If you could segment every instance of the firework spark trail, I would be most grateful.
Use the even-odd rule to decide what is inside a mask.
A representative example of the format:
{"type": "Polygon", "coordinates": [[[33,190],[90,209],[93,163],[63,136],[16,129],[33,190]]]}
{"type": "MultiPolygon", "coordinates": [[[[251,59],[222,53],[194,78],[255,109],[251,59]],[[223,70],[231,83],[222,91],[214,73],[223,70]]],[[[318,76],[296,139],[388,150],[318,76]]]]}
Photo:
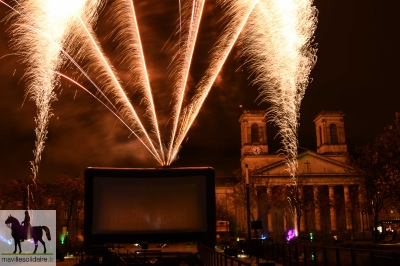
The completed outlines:
{"type": "Polygon", "coordinates": [[[179,51],[180,49],[181,38],[182,22],[182,5],[181,0],[179,0],[179,51]]]}
{"type": "Polygon", "coordinates": [[[76,85],[82,89],[108,109],[113,115],[131,131],[131,133],[135,135],[139,140],[148,150],[155,158],[156,156],[153,152],[142,140],[136,133],[136,132],[132,130],[129,126],[122,118],[118,113],[118,112],[113,104],[112,107],[114,108],[111,108],[98,97],[91,92],[90,91],[75,80],[68,76],[61,73],[57,71],[54,71],[54,73],[66,79],[76,85]]]}
{"type": "Polygon", "coordinates": [[[210,55],[211,62],[203,77],[197,86],[196,92],[192,100],[192,101],[180,117],[181,121],[181,125],[177,133],[176,140],[172,149],[171,148],[172,158],[176,157],[178,151],[183,140],[198,114],[202,105],[206,98],[212,86],[227,58],[234,45],[246,23],[257,1],[255,0],[229,1],[220,0],[220,4],[228,5],[227,2],[232,3],[232,5],[227,6],[225,17],[229,22],[224,29],[213,48],[210,55]]]}
{"type": "Polygon", "coordinates": [[[94,72],[98,72],[98,76],[103,80],[103,92],[106,94],[110,94],[114,97],[116,105],[119,106],[119,112],[125,119],[129,121],[130,129],[136,132],[136,135],[142,138],[144,144],[152,150],[152,153],[156,155],[156,160],[162,165],[164,165],[163,160],[154,145],[131,103],[114,72],[114,71],[111,65],[108,61],[100,47],[98,42],[95,37],[94,33],[89,28],[81,18],[79,19],[86,34],[90,41],[90,45],[87,50],[88,57],[97,59],[97,64],[94,64],[95,68],[94,72]]]}
{"type": "MultiPolygon", "coordinates": [[[[94,82],[86,71],[68,54],[66,50],[65,50],[52,40],[50,36],[48,36],[44,33],[39,31],[39,30],[28,25],[22,25],[20,26],[25,27],[35,32],[45,38],[46,38],[59,48],[61,53],[69,60],[69,62],[73,64],[80,72],[93,86],[101,95],[112,107],[113,112],[118,113],[118,109],[112,102],[104,93],[98,85],[94,82]]],[[[54,73],[60,76],[62,76],[79,86],[82,86],[74,80],[65,75],[64,75],[57,71],[51,71],[54,73]]],[[[125,122],[124,125],[125,125],[130,129],[125,122]]]]}
{"type": "Polygon", "coordinates": [[[197,1],[195,0],[192,3],[191,12],[189,13],[190,7],[184,7],[183,17],[190,15],[190,19],[187,23],[188,25],[184,27],[184,32],[180,22],[179,29],[180,41],[183,35],[184,43],[178,42],[178,48],[173,61],[174,65],[174,68],[171,74],[175,79],[173,86],[173,109],[172,113],[173,125],[168,153],[167,164],[171,164],[176,158],[176,153],[173,153],[174,142],[179,123],[179,120],[182,108],[183,101],[185,94],[190,67],[192,60],[195,45],[198,34],[199,27],[204,7],[204,0],[197,1]]]}
{"type": "Polygon", "coordinates": [[[12,9],[17,11],[11,15],[11,19],[15,22],[11,28],[12,40],[12,47],[18,51],[22,56],[23,60],[28,66],[25,76],[27,81],[26,95],[37,104],[37,113],[35,119],[36,127],[35,131],[36,137],[34,155],[34,159],[31,163],[33,176],[35,181],[38,174],[39,166],[41,160],[41,156],[47,136],[47,129],[49,120],[52,115],[51,103],[56,99],[54,89],[57,84],[57,77],[46,69],[55,69],[61,66],[63,63],[58,46],[52,43],[63,43],[66,39],[69,33],[69,29],[74,21],[72,18],[74,14],[82,12],[85,5],[83,0],[78,0],[60,3],[55,1],[43,0],[36,1],[28,0],[24,0],[18,3],[18,1],[12,9]],[[35,32],[19,25],[29,24],[50,36],[53,41],[43,38],[35,32]]]}
{"type": "MultiPolygon", "coordinates": [[[[316,61],[316,48],[312,45],[313,37],[317,21],[316,15],[317,11],[312,5],[312,0],[261,0],[250,17],[245,29],[243,37],[239,43],[241,55],[245,57],[251,73],[254,77],[253,84],[259,86],[260,96],[263,101],[270,104],[267,117],[269,121],[278,126],[278,135],[283,145],[281,152],[285,154],[287,170],[291,177],[294,185],[294,201],[296,201],[297,189],[297,155],[298,145],[297,134],[298,130],[300,105],[309,81],[309,74],[316,61]]],[[[297,218],[296,209],[292,207],[295,222],[297,218]]]]}
{"type": "Polygon", "coordinates": [[[126,63],[130,76],[129,84],[133,84],[134,91],[138,91],[142,97],[142,102],[146,107],[146,116],[150,118],[152,129],[158,139],[160,156],[163,166],[165,163],[164,148],[162,143],[152,94],[145,61],[143,49],[142,45],[133,1],[117,0],[112,5],[109,14],[110,19],[114,22],[114,26],[110,34],[115,42],[119,44],[116,50],[116,59],[122,64],[126,63]]]}
{"type": "Polygon", "coordinates": [[[3,1],[1,0],[0,1],[0,3],[4,4],[6,6],[12,10],[16,13],[20,15],[22,14],[19,12],[17,11],[19,10],[17,10],[3,1]]]}

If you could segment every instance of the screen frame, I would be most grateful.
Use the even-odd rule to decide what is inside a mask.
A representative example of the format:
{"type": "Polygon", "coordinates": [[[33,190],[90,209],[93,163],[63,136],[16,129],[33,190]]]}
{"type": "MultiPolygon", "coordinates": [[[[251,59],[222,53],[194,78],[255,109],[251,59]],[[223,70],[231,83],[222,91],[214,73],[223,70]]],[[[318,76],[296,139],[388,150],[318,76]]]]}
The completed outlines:
{"type": "Polygon", "coordinates": [[[188,242],[196,242],[204,244],[211,247],[215,246],[216,236],[216,210],[215,187],[215,176],[214,169],[210,167],[195,167],[173,168],[112,168],[90,167],[85,170],[85,181],[84,230],[84,240],[85,246],[106,244],[107,243],[140,243],[144,242],[155,243],[188,242]],[[205,180],[206,205],[207,217],[207,230],[204,232],[185,232],[163,233],[156,232],[152,233],[138,233],[116,234],[92,234],[93,219],[94,189],[94,178],[107,178],[111,177],[126,178],[184,178],[189,176],[204,176],[205,180]]]}

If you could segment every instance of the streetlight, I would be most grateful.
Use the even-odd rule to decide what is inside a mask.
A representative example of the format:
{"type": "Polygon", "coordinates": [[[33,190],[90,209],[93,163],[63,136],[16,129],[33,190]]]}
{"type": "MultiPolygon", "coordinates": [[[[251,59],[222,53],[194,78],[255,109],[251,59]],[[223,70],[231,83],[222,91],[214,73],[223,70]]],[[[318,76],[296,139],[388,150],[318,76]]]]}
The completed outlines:
{"type": "Polygon", "coordinates": [[[246,185],[246,198],[247,216],[248,235],[248,241],[249,257],[251,257],[250,253],[251,247],[251,230],[250,211],[250,190],[249,177],[248,168],[248,164],[246,164],[245,167],[246,185]]]}

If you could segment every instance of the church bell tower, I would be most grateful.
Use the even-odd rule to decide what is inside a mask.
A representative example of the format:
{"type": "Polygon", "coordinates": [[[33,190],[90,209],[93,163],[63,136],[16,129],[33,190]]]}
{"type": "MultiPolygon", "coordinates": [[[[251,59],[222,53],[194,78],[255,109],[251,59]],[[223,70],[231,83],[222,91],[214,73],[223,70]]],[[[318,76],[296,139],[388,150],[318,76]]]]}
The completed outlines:
{"type": "Polygon", "coordinates": [[[268,153],[268,149],[265,118],[266,114],[266,110],[243,110],[243,113],[240,118],[239,121],[241,125],[241,161],[242,169],[244,169],[244,165],[248,163],[249,169],[254,169],[263,159],[268,153]]]}
{"type": "Polygon", "coordinates": [[[316,129],[317,143],[317,153],[327,155],[342,155],[347,152],[347,146],[345,138],[344,121],[344,116],[343,112],[339,111],[321,111],[314,120],[315,125],[316,129]]]}

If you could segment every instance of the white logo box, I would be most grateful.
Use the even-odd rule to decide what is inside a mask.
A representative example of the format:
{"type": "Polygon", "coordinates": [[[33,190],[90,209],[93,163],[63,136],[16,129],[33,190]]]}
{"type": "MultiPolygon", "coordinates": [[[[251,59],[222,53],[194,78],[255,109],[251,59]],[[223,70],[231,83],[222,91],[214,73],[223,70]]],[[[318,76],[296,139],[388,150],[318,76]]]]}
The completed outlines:
{"type": "Polygon", "coordinates": [[[30,218],[30,223],[32,227],[40,226],[44,226],[48,227],[51,236],[51,240],[47,240],[46,231],[42,229],[42,239],[46,246],[46,253],[44,253],[44,247],[39,240],[36,254],[32,254],[35,249],[34,240],[32,239],[21,242],[21,253],[19,253],[19,248],[17,245],[16,253],[13,253],[15,249],[15,243],[11,234],[12,230],[5,223],[10,215],[18,220],[19,224],[24,221],[25,215],[25,210],[0,210],[0,265],[9,266],[21,265],[26,266],[30,265],[35,266],[41,265],[46,266],[56,266],[56,241],[57,237],[56,230],[56,210],[28,210],[30,218]]]}

